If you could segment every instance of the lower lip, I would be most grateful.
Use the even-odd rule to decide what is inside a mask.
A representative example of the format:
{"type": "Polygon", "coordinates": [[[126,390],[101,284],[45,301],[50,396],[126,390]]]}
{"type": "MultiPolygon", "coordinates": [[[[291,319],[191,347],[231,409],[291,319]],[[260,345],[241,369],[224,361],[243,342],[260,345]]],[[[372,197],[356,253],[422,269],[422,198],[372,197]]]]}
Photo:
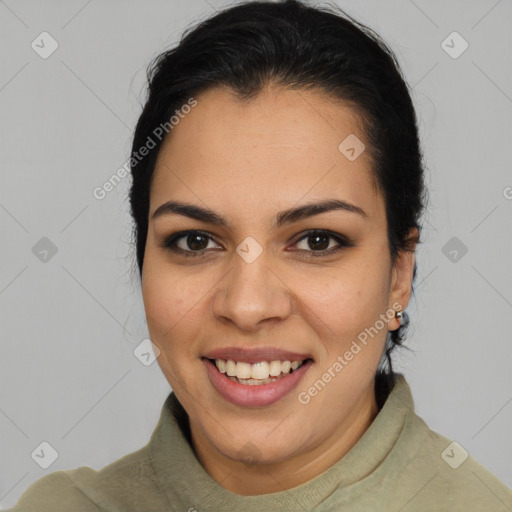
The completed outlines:
{"type": "Polygon", "coordinates": [[[210,381],[218,393],[228,401],[236,405],[253,407],[270,405],[278,401],[284,397],[294,389],[313,363],[311,360],[306,361],[300,368],[272,383],[257,385],[247,385],[232,381],[228,378],[226,374],[221,373],[211,361],[207,359],[202,359],[203,363],[206,367],[210,381]]]}

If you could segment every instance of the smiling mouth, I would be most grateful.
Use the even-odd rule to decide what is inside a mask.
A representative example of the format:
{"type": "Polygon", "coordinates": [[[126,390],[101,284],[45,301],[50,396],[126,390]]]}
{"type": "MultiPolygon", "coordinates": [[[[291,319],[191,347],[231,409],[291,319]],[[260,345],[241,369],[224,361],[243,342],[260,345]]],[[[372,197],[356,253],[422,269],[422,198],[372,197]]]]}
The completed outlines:
{"type": "Polygon", "coordinates": [[[263,361],[251,364],[246,362],[220,359],[213,359],[205,358],[223,374],[232,381],[244,385],[255,386],[272,383],[282,379],[286,377],[302,366],[306,362],[312,360],[311,358],[291,361],[281,360],[263,361]]]}

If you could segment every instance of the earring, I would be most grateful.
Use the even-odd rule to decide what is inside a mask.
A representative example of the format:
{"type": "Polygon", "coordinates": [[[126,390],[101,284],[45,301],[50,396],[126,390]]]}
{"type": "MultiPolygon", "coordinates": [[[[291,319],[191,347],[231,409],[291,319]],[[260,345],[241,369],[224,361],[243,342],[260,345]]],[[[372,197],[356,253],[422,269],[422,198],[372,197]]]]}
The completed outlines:
{"type": "Polygon", "coordinates": [[[400,325],[402,325],[403,311],[401,310],[399,311],[397,311],[395,315],[396,317],[397,318],[398,318],[400,325]]]}

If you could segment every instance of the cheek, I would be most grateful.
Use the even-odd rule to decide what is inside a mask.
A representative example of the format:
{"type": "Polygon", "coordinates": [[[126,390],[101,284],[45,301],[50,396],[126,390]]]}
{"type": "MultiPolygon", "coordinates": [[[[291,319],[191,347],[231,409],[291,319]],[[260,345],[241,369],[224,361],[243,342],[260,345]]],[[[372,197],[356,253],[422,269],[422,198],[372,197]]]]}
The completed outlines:
{"type": "Polygon", "coordinates": [[[197,301],[197,297],[187,291],[189,287],[184,287],[183,280],[178,278],[176,273],[166,272],[163,265],[158,268],[148,264],[142,283],[142,292],[146,317],[150,338],[160,351],[157,360],[161,370],[173,389],[180,390],[186,381],[185,364],[193,355],[188,351],[192,350],[189,340],[194,338],[195,334],[190,331],[200,325],[200,319],[194,318],[194,305],[197,301]]]}
{"type": "Polygon", "coordinates": [[[204,308],[211,295],[207,292],[213,285],[199,275],[186,277],[178,270],[172,270],[163,263],[159,263],[156,259],[148,259],[145,263],[142,282],[142,293],[148,328],[152,337],[152,341],[167,351],[170,350],[175,351],[180,349],[180,340],[194,339],[197,335],[197,331],[205,323],[204,308]]]}
{"type": "Polygon", "coordinates": [[[296,286],[297,294],[302,302],[324,323],[324,329],[330,328],[332,334],[343,337],[353,334],[355,330],[374,322],[376,318],[387,310],[388,292],[388,274],[387,269],[382,260],[369,261],[361,255],[355,255],[352,259],[344,264],[330,270],[320,269],[318,273],[309,273],[296,282],[301,284],[296,286]]]}
{"type": "Polygon", "coordinates": [[[172,327],[185,313],[185,300],[175,275],[173,279],[172,274],[165,269],[165,265],[161,263],[149,253],[145,257],[142,281],[142,293],[144,305],[148,326],[151,333],[157,339],[153,340],[160,344],[163,342],[162,335],[172,327]]]}

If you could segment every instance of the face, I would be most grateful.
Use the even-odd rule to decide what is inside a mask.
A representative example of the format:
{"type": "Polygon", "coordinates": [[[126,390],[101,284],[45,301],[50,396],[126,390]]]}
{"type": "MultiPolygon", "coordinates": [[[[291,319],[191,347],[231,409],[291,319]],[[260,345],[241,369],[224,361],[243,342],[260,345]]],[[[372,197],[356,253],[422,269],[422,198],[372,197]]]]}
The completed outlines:
{"type": "Polygon", "coordinates": [[[376,413],[373,383],[388,331],[399,327],[394,312],[407,306],[414,259],[410,254],[390,262],[384,199],[373,187],[367,150],[354,159],[351,151],[342,153],[338,147],[350,133],[366,144],[356,111],[316,91],[293,91],[268,87],[251,101],[239,101],[226,89],[214,88],[196,97],[197,105],[175,125],[160,151],[150,192],[150,212],[142,278],[142,291],[150,338],[160,352],[157,362],[189,416],[195,448],[205,459],[275,464],[291,461],[318,461],[342,439],[355,438],[376,413]],[[215,213],[213,217],[197,219],[170,207],[157,209],[169,201],[184,203],[215,213]],[[345,202],[349,207],[291,215],[279,213],[326,201],[345,202]],[[228,373],[238,366],[238,378],[255,377],[254,386],[221,372],[209,359],[231,360],[228,373]],[[288,363],[264,365],[264,361],[299,361],[300,366],[288,375],[288,363]],[[280,376],[274,383],[259,384],[272,368],[280,376]]]}

